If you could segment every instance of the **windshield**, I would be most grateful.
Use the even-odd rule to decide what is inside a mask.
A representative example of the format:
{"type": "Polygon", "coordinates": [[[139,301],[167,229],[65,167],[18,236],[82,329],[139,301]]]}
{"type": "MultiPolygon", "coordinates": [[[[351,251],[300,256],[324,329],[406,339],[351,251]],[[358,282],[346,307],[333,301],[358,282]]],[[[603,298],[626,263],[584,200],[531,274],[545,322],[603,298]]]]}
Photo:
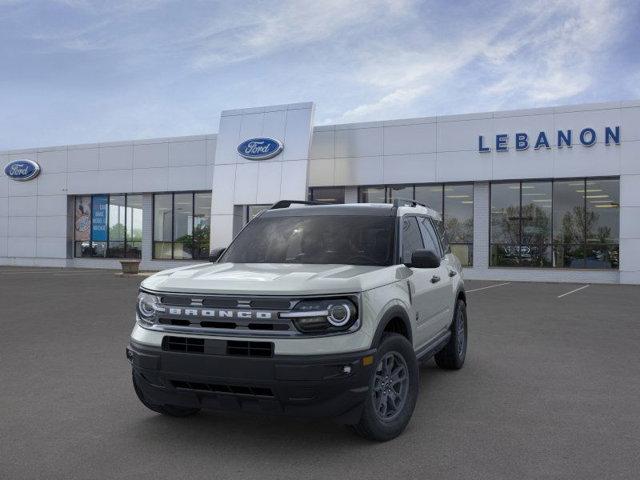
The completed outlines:
{"type": "Polygon", "coordinates": [[[395,218],[378,216],[313,215],[305,217],[298,216],[282,217],[260,217],[250,222],[234,241],[221,258],[219,262],[250,263],[286,263],[372,265],[391,265],[393,261],[395,218]]]}

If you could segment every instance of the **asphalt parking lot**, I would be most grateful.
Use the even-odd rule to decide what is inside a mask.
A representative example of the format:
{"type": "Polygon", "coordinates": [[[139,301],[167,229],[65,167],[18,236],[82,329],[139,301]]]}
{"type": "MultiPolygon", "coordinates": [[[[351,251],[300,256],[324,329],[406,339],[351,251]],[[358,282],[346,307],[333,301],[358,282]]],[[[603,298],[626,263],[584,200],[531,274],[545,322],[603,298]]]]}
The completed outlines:
{"type": "Polygon", "coordinates": [[[231,478],[286,479],[317,478],[576,479],[638,479],[640,462],[640,286],[516,283],[467,281],[470,324],[470,344],[465,368],[455,373],[439,371],[431,361],[421,368],[421,391],[413,419],[403,436],[384,444],[370,443],[329,422],[208,413],[185,419],[167,418],[148,411],[138,402],[130,383],[130,372],[124,353],[131,326],[137,286],[143,277],[120,277],[109,271],[68,270],[0,267],[0,478],[94,479],[231,478]]]}

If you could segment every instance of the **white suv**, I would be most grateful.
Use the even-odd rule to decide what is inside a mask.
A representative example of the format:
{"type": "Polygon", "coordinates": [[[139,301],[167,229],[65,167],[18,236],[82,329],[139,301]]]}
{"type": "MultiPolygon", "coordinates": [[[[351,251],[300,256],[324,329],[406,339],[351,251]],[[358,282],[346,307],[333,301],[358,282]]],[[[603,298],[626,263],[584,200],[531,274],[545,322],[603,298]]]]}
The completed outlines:
{"type": "Polygon", "coordinates": [[[438,367],[458,370],[464,363],[467,344],[466,302],[460,263],[450,252],[438,213],[413,201],[397,200],[392,204],[315,205],[310,202],[280,201],[247,224],[228,248],[212,251],[212,264],[189,266],[156,273],[143,282],[138,296],[136,322],[126,354],[132,365],[134,388],[143,404],[154,411],[173,416],[191,415],[203,408],[241,410],[274,414],[333,417],[349,425],[366,438],[385,441],[399,435],[408,424],[416,403],[419,386],[419,362],[434,356],[438,367]]]}

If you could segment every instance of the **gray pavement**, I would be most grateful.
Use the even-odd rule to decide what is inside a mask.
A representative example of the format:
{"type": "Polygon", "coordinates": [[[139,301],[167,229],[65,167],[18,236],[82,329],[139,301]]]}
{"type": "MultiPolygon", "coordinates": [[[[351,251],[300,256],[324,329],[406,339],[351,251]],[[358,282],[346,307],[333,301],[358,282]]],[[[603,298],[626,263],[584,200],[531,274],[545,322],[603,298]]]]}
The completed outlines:
{"type": "Polygon", "coordinates": [[[632,479],[640,476],[640,287],[595,285],[561,296],[583,285],[488,282],[467,282],[470,320],[470,341],[467,362],[461,372],[440,372],[431,361],[421,368],[421,390],[414,416],[406,432],[396,440],[383,444],[368,443],[331,422],[288,419],[206,412],[188,419],[166,418],[144,409],[132,390],[124,349],[132,326],[136,289],[142,277],[120,277],[109,271],[69,270],[0,267],[0,478],[95,479],[120,478],[153,479],[176,478],[344,479],[412,478],[475,479],[632,479]]]}

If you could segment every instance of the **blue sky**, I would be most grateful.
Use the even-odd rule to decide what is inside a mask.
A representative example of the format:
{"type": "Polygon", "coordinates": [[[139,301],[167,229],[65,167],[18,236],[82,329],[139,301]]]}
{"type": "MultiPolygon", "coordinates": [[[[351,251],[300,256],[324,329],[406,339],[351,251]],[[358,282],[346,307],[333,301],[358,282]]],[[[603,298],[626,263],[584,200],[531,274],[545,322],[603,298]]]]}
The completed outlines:
{"type": "Polygon", "coordinates": [[[122,1],[50,0],[45,2],[0,0],[0,149],[209,133],[217,131],[220,111],[224,109],[315,100],[317,124],[338,123],[640,98],[640,1],[446,1],[380,0],[179,1],[161,0],[122,1]]]}

